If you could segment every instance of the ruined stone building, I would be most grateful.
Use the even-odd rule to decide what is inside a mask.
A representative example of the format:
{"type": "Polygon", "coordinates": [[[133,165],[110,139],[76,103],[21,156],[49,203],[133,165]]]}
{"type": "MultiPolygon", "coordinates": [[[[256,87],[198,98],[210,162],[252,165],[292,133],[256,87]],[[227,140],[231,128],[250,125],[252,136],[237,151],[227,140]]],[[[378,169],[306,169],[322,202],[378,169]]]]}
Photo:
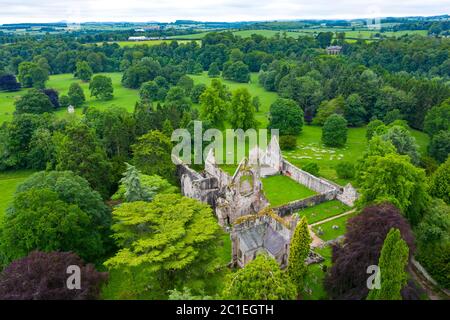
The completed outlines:
{"type": "Polygon", "coordinates": [[[183,195],[207,203],[213,208],[218,219],[219,224],[231,233],[233,257],[232,262],[241,267],[255,258],[257,253],[263,251],[275,258],[282,267],[286,266],[290,241],[297,219],[285,219],[301,209],[323,202],[336,199],[352,207],[358,195],[356,191],[350,184],[342,187],[304,171],[300,169],[283,159],[276,135],[275,135],[271,140],[266,150],[261,150],[258,146],[251,150],[248,158],[242,159],[232,177],[223,171],[216,162],[212,149],[205,160],[205,166],[203,172],[196,172],[178,159],[174,159],[177,164],[177,171],[181,184],[181,191],[183,195]],[[281,206],[268,209],[270,204],[264,195],[261,178],[280,174],[284,175],[318,193],[306,199],[300,199],[281,206]]]}

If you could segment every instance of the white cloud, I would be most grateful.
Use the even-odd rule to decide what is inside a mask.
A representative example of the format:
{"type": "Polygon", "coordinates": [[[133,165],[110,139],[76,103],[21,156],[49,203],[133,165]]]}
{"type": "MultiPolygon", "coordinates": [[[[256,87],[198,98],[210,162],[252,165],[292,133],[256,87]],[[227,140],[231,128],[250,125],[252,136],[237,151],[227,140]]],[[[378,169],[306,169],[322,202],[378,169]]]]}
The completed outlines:
{"type": "Polygon", "coordinates": [[[188,19],[204,21],[226,21],[292,19],[319,18],[342,18],[346,19],[373,16],[373,12],[380,12],[381,16],[435,15],[449,13],[450,5],[450,0],[367,0],[363,1],[357,0],[217,0],[84,0],[41,0],[37,2],[33,0],[0,0],[0,23],[58,21],[65,20],[77,22],[86,21],[173,21],[177,19],[188,19]]]}

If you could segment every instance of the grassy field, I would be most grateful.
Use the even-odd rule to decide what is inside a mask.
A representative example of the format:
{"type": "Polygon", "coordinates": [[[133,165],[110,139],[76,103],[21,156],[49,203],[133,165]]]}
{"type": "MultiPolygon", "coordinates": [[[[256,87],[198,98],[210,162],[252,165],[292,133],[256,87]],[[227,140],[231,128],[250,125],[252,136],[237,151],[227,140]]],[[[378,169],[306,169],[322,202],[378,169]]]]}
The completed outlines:
{"type": "Polygon", "coordinates": [[[263,191],[266,197],[269,201],[271,206],[274,207],[289,203],[289,202],[306,198],[317,193],[300,184],[296,182],[290,178],[282,175],[275,175],[277,176],[272,176],[261,179],[263,184],[263,191]]]}
{"type": "MultiPolygon", "coordinates": [[[[298,38],[300,36],[306,36],[304,35],[314,36],[321,32],[345,32],[346,38],[369,39],[373,39],[377,33],[385,37],[398,37],[407,34],[411,35],[414,34],[425,36],[427,35],[427,30],[410,30],[394,32],[391,31],[381,32],[377,30],[359,29],[353,30],[349,28],[311,28],[309,29],[302,29],[287,31],[286,33],[288,37],[298,38]]],[[[283,35],[284,31],[272,30],[240,30],[238,31],[232,31],[234,35],[244,37],[249,37],[253,34],[261,35],[267,37],[274,37],[276,34],[283,35]]],[[[203,39],[209,32],[204,32],[200,33],[186,35],[176,36],[172,38],[183,39],[203,39]]]]}
{"type": "Polygon", "coordinates": [[[311,224],[343,213],[349,210],[351,208],[337,200],[331,200],[333,201],[328,201],[299,211],[298,213],[300,217],[306,216],[308,223],[311,224]]]}
{"type": "MultiPolygon", "coordinates": [[[[351,179],[342,179],[338,178],[335,169],[338,160],[343,160],[355,163],[363,154],[367,147],[367,141],[365,137],[366,131],[366,127],[356,128],[349,128],[347,142],[345,146],[341,148],[330,148],[323,145],[321,141],[321,127],[317,126],[311,126],[305,125],[302,132],[297,139],[298,144],[297,149],[290,151],[284,151],[283,156],[291,163],[301,168],[309,162],[314,162],[318,164],[320,168],[319,175],[325,178],[336,182],[343,185],[349,182],[355,182],[351,179]]],[[[411,130],[413,136],[415,137],[421,152],[425,152],[429,139],[425,133],[414,130],[411,130]]]]}
{"type": "Polygon", "coordinates": [[[327,299],[327,294],[324,288],[323,284],[323,280],[325,276],[324,267],[330,267],[332,264],[331,260],[332,254],[332,250],[330,246],[327,246],[323,248],[315,248],[314,251],[321,255],[325,259],[322,263],[309,265],[307,273],[305,279],[305,286],[308,292],[303,296],[303,299],[308,300],[316,300],[327,299]]]}
{"type": "MultiPolygon", "coordinates": [[[[155,40],[135,41],[121,41],[107,42],[110,43],[116,43],[121,47],[128,47],[145,45],[152,46],[159,45],[163,43],[169,44],[174,41],[178,42],[178,44],[186,44],[190,42],[192,42],[192,40],[172,40],[168,39],[170,40],[155,40]]],[[[201,44],[201,41],[195,41],[199,44],[201,44]]],[[[96,43],[99,45],[103,44],[100,42],[101,43],[96,43]]]]}
{"type": "Polygon", "coordinates": [[[28,170],[19,170],[21,171],[7,172],[0,173],[0,223],[1,225],[6,210],[10,204],[13,199],[14,194],[16,189],[18,185],[28,178],[34,171],[28,170]]]}
{"type": "MultiPolygon", "coordinates": [[[[56,89],[61,94],[67,94],[69,87],[72,82],[78,82],[83,89],[86,97],[86,105],[101,109],[105,109],[113,105],[123,107],[131,112],[133,112],[136,101],[138,101],[138,90],[124,88],[121,84],[122,73],[102,73],[107,76],[111,77],[114,89],[114,99],[106,101],[99,100],[94,97],[90,98],[89,84],[74,78],[72,74],[52,75],[46,85],[46,87],[56,89]]],[[[15,109],[14,104],[15,99],[26,93],[27,89],[23,89],[15,93],[0,92],[0,124],[5,121],[9,121],[12,119],[12,115],[15,109]]],[[[59,109],[56,113],[62,116],[68,113],[66,109],[59,109]]],[[[82,108],[77,108],[76,113],[81,115],[82,108]]]]}
{"type": "Polygon", "coordinates": [[[313,229],[314,233],[320,238],[325,241],[333,240],[346,233],[346,224],[349,219],[357,214],[356,212],[349,214],[344,216],[324,223],[319,225],[314,226],[313,229]],[[337,226],[337,229],[333,229],[333,226],[337,226]]]}

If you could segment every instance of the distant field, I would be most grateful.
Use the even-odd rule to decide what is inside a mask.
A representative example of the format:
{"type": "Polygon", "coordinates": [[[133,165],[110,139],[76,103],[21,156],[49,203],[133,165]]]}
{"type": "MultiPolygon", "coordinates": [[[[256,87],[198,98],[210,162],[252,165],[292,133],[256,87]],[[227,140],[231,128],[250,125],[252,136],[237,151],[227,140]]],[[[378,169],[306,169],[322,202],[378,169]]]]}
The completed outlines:
{"type": "MultiPolygon", "coordinates": [[[[191,40],[148,40],[144,41],[126,41],[108,42],[111,43],[116,43],[121,47],[146,45],[150,46],[159,45],[163,43],[165,43],[169,44],[174,41],[178,42],[180,44],[184,44],[192,42],[191,40]]],[[[201,44],[201,41],[195,41],[200,44],[201,44]]],[[[101,43],[96,43],[100,45],[103,43],[99,42],[101,43]]]]}
{"type": "Polygon", "coordinates": [[[17,186],[29,177],[34,171],[28,170],[19,170],[21,171],[7,172],[0,173],[0,225],[1,225],[5,212],[8,207],[13,199],[14,194],[17,186]]]}
{"type": "MultiPolygon", "coordinates": [[[[90,97],[90,93],[88,88],[89,84],[74,78],[72,74],[63,74],[50,76],[50,80],[46,83],[46,88],[54,88],[61,94],[67,94],[69,87],[72,82],[78,82],[83,89],[86,97],[86,105],[95,107],[101,109],[105,109],[113,105],[123,107],[132,112],[134,109],[135,104],[138,99],[138,91],[132,89],[124,88],[121,84],[122,73],[103,73],[103,74],[112,78],[114,90],[114,99],[105,101],[90,97]]],[[[14,103],[15,99],[16,99],[25,93],[29,89],[23,89],[20,91],[11,93],[5,92],[0,92],[0,124],[6,121],[10,121],[12,118],[12,114],[15,110],[14,103]]],[[[61,116],[67,115],[67,110],[61,109],[55,112],[61,116]]],[[[82,108],[77,108],[76,113],[81,115],[82,108]]]]}
{"type": "Polygon", "coordinates": [[[275,175],[277,176],[272,176],[261,179],[263,184],[263,190],[264,194],[269,201],[271,206],[274,207],[286,204],[292,201],[303,199],[311,196],[316,194],[315,192],[300,184],[288,177],[281,175],[275,175]]]}
{"type": "MultiPolygon", "coordinates": [[[[427,34],[427,30],[410,30],[394,32],[382,32],[375,30],[370,30],[364,29],[358,30],[354,30],[343,28],[316,28],[312,29],[300,29],[293,31],[287,31],[286,34],[290,37],[297,38],[302,35],[309,35],[313,36],[321,32],[345,32],[347,38],[369,39],[373,38],[375,34],[379,33],[384,36],[391,37],[395,36],[396,37],[401,36],[407,34],[416,34],[426,36],[427,34]]],[[[239,31],[233,31],[233,34],[243,37],[249,37],[253,34],[261,35],[267,37],[272,37],[278,34],[283,35],[285,31],[269,30],[241,30],[239,31]]],[[[179,39],[201,39],[205,37],[209,32],[203,32],[201,33],[179,36],[173,37],[179,39]]]]}

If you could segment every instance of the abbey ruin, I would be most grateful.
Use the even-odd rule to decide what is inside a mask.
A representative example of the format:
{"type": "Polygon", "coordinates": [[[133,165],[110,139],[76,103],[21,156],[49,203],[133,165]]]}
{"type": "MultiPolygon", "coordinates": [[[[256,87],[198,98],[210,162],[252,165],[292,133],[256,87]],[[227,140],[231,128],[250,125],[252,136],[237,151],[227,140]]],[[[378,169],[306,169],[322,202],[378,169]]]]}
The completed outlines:
{"type": "Polygon", "coordinates": [[[183,195],[209,204],[213,209],[221,226],[230,233],[233,253],[232,264],[242,267],[255,258],[258,251],[264,251],[277,260],[281,267],[286,266],[289,253],[290,240],[295,229],[298,219],[295,213],[304,208],[310,207],[326,201],[335,199],[349,206],[353,205],[358,196],[356,191],[349,183],[344,188],[329,181],[315,176],[294,166],[283,158],[276,136],[273,136],[266,150],[262,150],[257,146],[250,151],[248,156],[241,160],[235,172],[231,177],[217,165],[212,148],[205,160],[205,166],[203,171],[197,172],[184,163],[179,159],[174,159],[177,164],[177,172],[181,182],[181,191],[183,195]],[[277,207],[272,207],[264,194],[261,178],[274,175],[284,175],[316,192],[313,196],[303,199],[296,200],[277,207]]]}

